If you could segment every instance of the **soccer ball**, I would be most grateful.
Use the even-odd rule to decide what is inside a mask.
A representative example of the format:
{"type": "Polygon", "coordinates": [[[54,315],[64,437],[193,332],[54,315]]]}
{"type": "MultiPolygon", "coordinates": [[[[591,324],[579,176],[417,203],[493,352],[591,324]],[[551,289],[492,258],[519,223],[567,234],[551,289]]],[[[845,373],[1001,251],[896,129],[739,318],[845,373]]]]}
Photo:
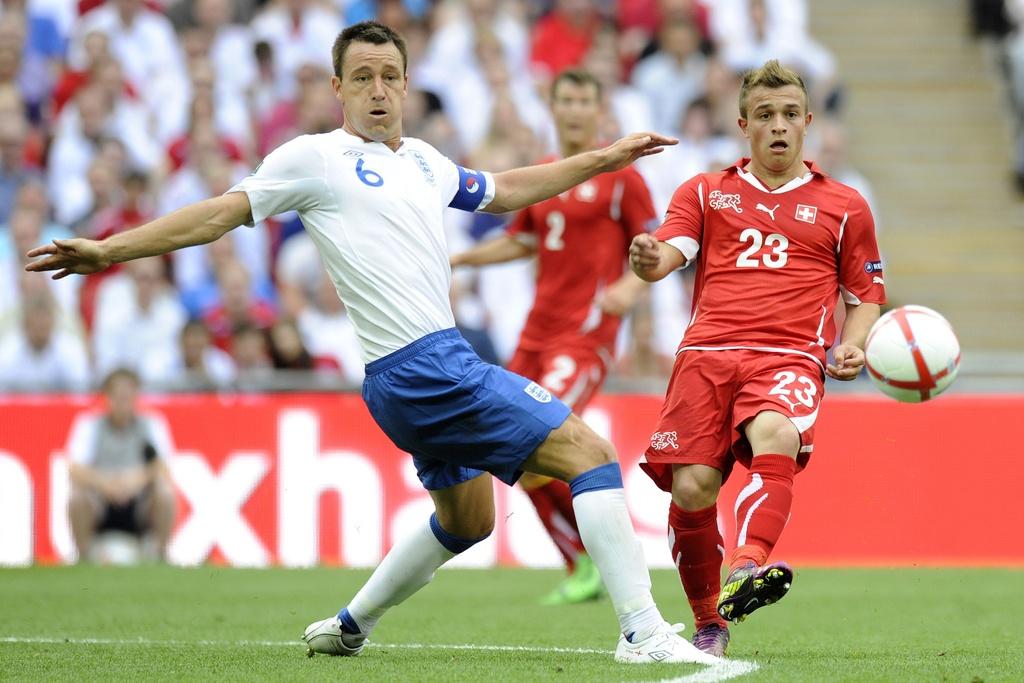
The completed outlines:
{"type": "Polygon", "coordinates": [[[948,388],[958,373],[961,355],[959,342],[950,324],[938,313],[924,306],[908,305],[893,310],[880,317],[869,332],[865,348],[866,364],[869,376],[883,393],[901,402],[916,403],[930,400],[948,388]]]}

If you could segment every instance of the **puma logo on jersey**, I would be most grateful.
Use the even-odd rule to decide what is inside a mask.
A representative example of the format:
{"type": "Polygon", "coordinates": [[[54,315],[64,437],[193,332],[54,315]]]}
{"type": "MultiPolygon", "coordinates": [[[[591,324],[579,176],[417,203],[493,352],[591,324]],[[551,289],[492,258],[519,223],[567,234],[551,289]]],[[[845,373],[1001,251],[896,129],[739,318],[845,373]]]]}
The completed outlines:
{"type": "Polygon", "coordinates": [[[769,214],[774,222],[774,211],[780,206],[777,203],[773,208],[769,209],[765,205],[761,203],[757,203],[755,209],[769,214]]]}
{"type": "Polygon", "coordinates": [[[709,195],[708,199],[710,207],[714,209],[721,210],[728,208],[732,208],[738,213],[742,213],[743,209],[740,206],[740,196],[738,193],[734,194],[725,194],[718,190],[714,190],[709,195]]]}

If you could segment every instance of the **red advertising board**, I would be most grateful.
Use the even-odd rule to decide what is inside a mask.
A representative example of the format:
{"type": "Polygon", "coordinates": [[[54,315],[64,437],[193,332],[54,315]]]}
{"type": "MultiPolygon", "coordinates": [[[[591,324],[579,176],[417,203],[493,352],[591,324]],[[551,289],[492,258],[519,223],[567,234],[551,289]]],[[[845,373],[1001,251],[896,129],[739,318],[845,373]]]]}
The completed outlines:
{"type": "MultiPolygon", "coordinates": [[[[166,421],[175,447],[170,463],[179,495],[178,520],[170,551],[172,561],[184,564],[212,561],[242,566],[332,564],[374,566],[396,538],[430,514],[430,499],[418,485],[409,457],[398,451],[379,431],[357,395],[283,394],[279,395],[192,395],[148,398],[145,408],[166,421]]],[[[864,565],[955,564],[1024,566],[1024,513],[1018,499],[1024,483],[1024,449],[1010,429],[1024,414],[1024,396],[948,396],[923,405],[903,405],[881,397],[835,396],[826,399],[817,426],[815,451],[808,469],[797,478],[792,518],[774,556],[803,564],[864,565]]],[[[58,397],[0,397],[0,564],[52,563],[74,559],[66,515],[68,488],[65,449],[74,421],[95,407],[93,399],[58,397]]],[[[637,467],[660,406],[659,396],[602,396],[584,417],[619,449],[629,503],[650,565],[670,565],[664,530],[668,500],[637,467]]],[[[465,566],[513,565],[555,566],[559,559],[522,492],[496,484],[497,527],[492,537],[457,560],[465,566]]],[[[719,508],[728,543],[733,532],[732,504],[745,472],[739,467],[723,492],[719,508]]]]}

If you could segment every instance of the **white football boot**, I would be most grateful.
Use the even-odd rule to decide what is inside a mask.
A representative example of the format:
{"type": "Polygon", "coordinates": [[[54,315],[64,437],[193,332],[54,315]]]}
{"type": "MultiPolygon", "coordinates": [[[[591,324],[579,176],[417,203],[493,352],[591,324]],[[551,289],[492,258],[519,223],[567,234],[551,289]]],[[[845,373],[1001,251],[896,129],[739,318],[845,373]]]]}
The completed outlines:
{"type": "Polygon", "coordinates": [[[615,655],[615,661],[621,663],[641,664],[652,663],[681,663],[714,664],[723,660],[697,649],[691,642],[677,634],[685,628],[682,624],[671,625],[665,622],[644,638],[631,643],[624,635],[620,636],[615,655]]]}
{"type": "Polygon", "coordinates": [[[302,640],[308,644],[307,656],[311,657],[316,653],[338,656],[358,656],[363,649],[367,636],[366,634],[351,634],[342,630],[340,623],[336,615],[326,619],[312,623],[306,628],[302,640]]]}

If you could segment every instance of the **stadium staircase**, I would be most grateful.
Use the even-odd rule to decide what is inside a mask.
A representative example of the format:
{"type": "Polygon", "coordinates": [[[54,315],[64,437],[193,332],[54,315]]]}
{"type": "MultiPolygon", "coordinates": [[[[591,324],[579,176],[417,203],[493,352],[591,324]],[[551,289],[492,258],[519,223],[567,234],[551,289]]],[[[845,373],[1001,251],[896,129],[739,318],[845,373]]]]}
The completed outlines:
{"type": "Polygon", "coordinates": [[[961,0],[918,0],[850,2],[846,0],[812,0],[811,33],[834,52],[847,92],[844,119],[849,130],[851,163],[869,179],[875,192],[888,291],[892,304],[919,303],[940,310],[954,325],[966,351],[964,371],[1019,374],[1024,389],[1024,203],[1011,182],[1011,131],[1006,94],[990,53],[969,35],[968,3],[961,0]]]}

